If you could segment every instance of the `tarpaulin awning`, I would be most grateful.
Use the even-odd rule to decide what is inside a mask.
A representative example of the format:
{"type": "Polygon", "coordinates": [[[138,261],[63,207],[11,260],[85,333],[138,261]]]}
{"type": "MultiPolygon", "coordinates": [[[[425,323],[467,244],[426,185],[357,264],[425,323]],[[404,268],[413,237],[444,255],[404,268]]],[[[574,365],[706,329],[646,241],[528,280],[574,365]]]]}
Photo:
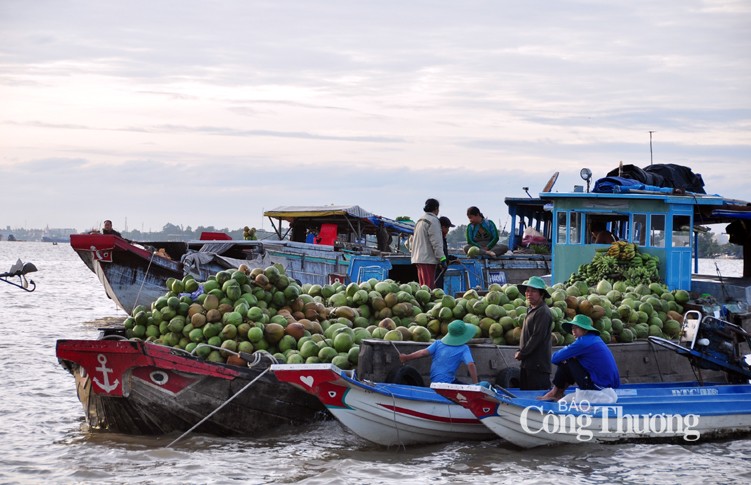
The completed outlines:
{"type": "Polygon", "coordinates": [[[329,222],[333,219],[356,219],[372,227],[361,227],[364,233],[374,233],[381,225],[389,231],[409,234],[413,233],[414,225],[401,222],[373,214],[357,205],[332,205],[330,206],[283,206],[264,212],[264,216],[275,219],[291,222],[302,219],[310,221],[315,220],[322,222],[329,222]]]}

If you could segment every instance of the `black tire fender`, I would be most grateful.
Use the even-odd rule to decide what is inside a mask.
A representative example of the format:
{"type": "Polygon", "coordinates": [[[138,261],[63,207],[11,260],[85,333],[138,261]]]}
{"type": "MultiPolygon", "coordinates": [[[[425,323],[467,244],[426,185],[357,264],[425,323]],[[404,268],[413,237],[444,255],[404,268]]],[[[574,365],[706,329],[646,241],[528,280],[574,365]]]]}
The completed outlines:
{"type": "Polygon", "coordinates": [[[507,367],[499,371],[495,378],[495,384],[504,388],[520,388],[520,369],[517,367],[507,367]]]}
{"type": "Polygon", "coordinates": [[[408,365],[405,365],[401,367],[393,369],[389,372],[386,378],[386,382],[390,383],[408,385],[419,387],[425,387],[424,381],[421,375],[415,368],[408,365]]]}

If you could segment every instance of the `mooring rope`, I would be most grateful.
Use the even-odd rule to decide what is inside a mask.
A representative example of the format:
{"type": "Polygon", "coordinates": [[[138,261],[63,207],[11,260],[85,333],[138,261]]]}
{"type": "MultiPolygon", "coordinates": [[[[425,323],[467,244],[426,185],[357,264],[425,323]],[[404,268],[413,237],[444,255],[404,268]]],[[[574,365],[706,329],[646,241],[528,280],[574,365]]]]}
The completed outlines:
{"type": "Polygon", "coordinates": [[[397,417],[396,402],[394,393],[390,390],[386,390],[392,399],[392,413],[394,424],[394,428],[396,432],[396,438],[398,443],[396,447],[401,447],[406,450],[406,446],[402,442],[400,437],[399,428],[397,417]]]}
{"type": "Polygon", "coordinates": [[[652,351],[660,378],[660,382],[664,382],[664,378],[660,368],[658,355],[657,354],[656,349],[654,345],[650,340],[649,342],[650,348],[652,351]]]}
{"type": "Polygon", "coordinates": [[[221,405],[200,421],[169,444],[165,447],[169,448],[186,436],[210,418],[246,390],[253,384],[270,370],[270,367],[268,367],[262,372],[254,379],[231,397],[221,405]]]}
{"type": "MultiPolygon", "coordinates": [[[[401,441],[397,419],[396,414],[397,414],[395,396],[391,390],[385,389],[392,399],[392,413],[394,424],[394,428],[396,432],[396,437],[399,444],[396,446],[400,446],[406,449],[406,447],[401,441]]],[[[401,353],[394,342],[395,341],[389,341],[399,356],[401,353]]],[[[400,365],[405,365],[400,362],[400,365]]]]}
{"type": "Polygon", "coordinates": [[[148,276],[151,265],[152,264],[153,258],[156,252],[154,249],[151,254],[151,257],[142,281],[138,291],[136,299],[134,303],[134,307],[137,306],[140,296],[141,292],[146,280],[147,275],[148,276]]]}

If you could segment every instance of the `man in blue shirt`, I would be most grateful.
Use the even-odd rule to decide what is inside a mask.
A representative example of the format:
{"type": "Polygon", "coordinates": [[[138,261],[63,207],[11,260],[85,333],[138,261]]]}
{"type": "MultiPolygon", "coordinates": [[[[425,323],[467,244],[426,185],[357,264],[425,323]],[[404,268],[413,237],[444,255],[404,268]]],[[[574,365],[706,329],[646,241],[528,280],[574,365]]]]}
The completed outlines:
{"type": "Polygon", "coordinates": [[[431,368],[431,382],[454,383],[462,383],[456,380],[455,372],[462,362],[466,364],[473,384],[478,384],[477,370],[467,343],[474,336],[476,331],[474,325],[468,324],[461,320],[454,320],[448,326],[448,333],[440,340],[436,340],[427,348],[408,354],[400,354],[400,361],[403,363],[430,355],[432,359],[431,368]]]}
{"type": "Polygon", "coordinates": [[[559,350],[552,355],[552,362],[557,368],[553,381],[554,387],[538,399],[545,400],[558,400],[563,397],[565,389],[574,383],[581,389],[596,390],[619,387],[620,379],[616,363],[611,351],[599,335],[599,331],[592,326],[592,320],[585,315],[578,314],[571,322],[563,322],[563,328],[573,334],[577,338],[573,343],[559,350]]]}

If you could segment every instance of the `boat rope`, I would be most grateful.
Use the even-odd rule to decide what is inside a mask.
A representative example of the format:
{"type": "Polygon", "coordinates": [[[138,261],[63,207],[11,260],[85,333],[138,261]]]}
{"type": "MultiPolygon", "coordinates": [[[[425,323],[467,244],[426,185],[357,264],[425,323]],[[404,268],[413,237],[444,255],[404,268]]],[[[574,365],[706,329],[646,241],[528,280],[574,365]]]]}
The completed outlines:
{"type": "MultiPolygon", "coordinates": [[[[406,447],[401,441],[399,433],[399,428],[398,423],[396,417],[396,407],[395,396],[391,391],[387,391],[392,399],[392,413],[397,440],[399,444],[396,446],[400,446],[406,450],[406,447]]],[[[390,342],[394,349],[397,353],[397,355],[401,355],[401,353],[394,342],[390,340],[390,342]]],[[[402,366],[401,360],[399,359],[402,366]]]]}
{"type": "Polygon", "coordinates": [[[156,250],[152,250],[151,256],[145,274],[140,286],[134,303],[134,307],[137,306],[140,296],[142,290],[149,272],[155,253],[156,255],[156,250]]]}
{"type": "Polygon", "coordinates": [[[254,379],[233,395],[221,405],[200,421],[169,444],[165,448],[170,448],[176,443],[182,439],[206,421],[232,401],[255,383],[259,379],[267,373],[271,369],[268,367],[263,371],[254,379]]]}
{"type": "Polygon", "coordinates": [[[716,260],[713,261],[713,262],[716,269],[716,272],[718,276],[723,296],[725,302],[729,302],[731,299],[727,291],[718,265],[716,260]]]}
{"type": "Polygon", "coordinates": [[[395,427],[397,441],[398,443],[397,448],[400,447],[404,450],[406,450],[406,446],[402,442],[400,436],[398,423],[396,417],[396,405],[395,396],[392,391],[387,391],[392,399],[392,413],[394,424],[394,429],[395,427]]]}
{"type": "Polygon", "coordinates": [[[649,344],[655,359],[656,364],[659,376],[660,376],[660,382],[664,382],[663,374],[662,374],[659,363],[659,359],[657,355],[656,349],[652,341],[649,341],[649,344]]]}
{"type": "Polygon", "coordinates": [[[504,366],[504,368],[508,368],[509,367],[504,355],[503,354],[501,351],[501,350],[498,345],[495,345],[495,348],[497,352],[500,356],[503,362],[504,366]]]}

